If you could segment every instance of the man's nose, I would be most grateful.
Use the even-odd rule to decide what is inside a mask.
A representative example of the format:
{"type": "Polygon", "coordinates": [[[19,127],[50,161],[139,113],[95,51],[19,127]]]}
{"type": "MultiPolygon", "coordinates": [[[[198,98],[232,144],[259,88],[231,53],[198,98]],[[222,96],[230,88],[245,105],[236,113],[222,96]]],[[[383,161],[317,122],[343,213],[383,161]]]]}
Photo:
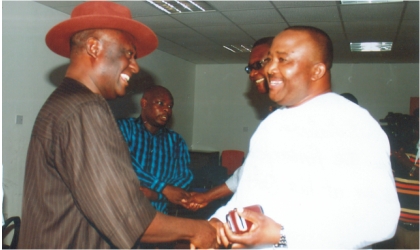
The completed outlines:
{"type": "Polygon", "coordinates": [[[272,74],[275,69],[276,69],[276,63],[275,65],[274,60],[270,60],[265,66],[264,69],[264,73],[265,75],[272,74]]]}
{"type": "Polygon", "coordinates": [[[138,73],[140,70],[140,69],[139,65],[138,65],[136,60],[133,57],[130,62],[129,68],[130,68],[133,73],[134,74],[138,73]]]}

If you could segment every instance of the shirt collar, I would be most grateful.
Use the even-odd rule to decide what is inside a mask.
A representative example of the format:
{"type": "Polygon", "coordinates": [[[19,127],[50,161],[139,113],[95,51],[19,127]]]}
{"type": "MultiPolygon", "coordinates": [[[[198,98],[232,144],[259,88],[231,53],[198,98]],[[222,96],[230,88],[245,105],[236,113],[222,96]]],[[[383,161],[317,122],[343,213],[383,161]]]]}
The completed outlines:
{"type": "Polygon", "coordinates": [[[153,134],[145,127],[144,122],[142,119],[141,114],[136,120],[137,123],[140,124],[141,127],[150,134],[155,136],[158,135],[162,134],[163,133],[168,129],[165,127],[159,129],[156,134],[153,134]]]}

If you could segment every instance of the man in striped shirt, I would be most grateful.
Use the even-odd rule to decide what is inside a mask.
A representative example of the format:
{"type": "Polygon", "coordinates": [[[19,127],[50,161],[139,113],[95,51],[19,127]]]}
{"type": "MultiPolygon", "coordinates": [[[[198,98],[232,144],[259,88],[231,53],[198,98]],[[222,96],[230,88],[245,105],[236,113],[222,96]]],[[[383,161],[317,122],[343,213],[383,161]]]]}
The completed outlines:
{"type": "Polygon", "coordinates": [[[189,167],[190,159],[187,146],[183,138],[177,133],[165,127],[172,117],[172,110],[174,103],[173,97],[169,90],[161,86],[152,86],[145,91],[140,103],[142,110],[140,117],[136,118],[128,118],[118,120],[118,125],[129,148],[133,167],[140,181],[141,189],[154,207],[161,212],[167,214],[169,202],[187,207],[187,202],[190,196],[186,190],[194,177],[189,167]]]}
{"type": "Polygon", "coordinates": [[[138,179],[132,167],[128,149],[106,99],[112,99],[125,94],[131,76],[140,71],[136,59],[151,53],[157,46],[157,37],[146,25],[132,19],[130,10],[124,6],[112,2],[88,1],[75,7],[69,19],[58,24],[49,31],[46,37],[47,46],[55,53],[71,60],[62,83],[58,87],[49,97],[41,109],[34,124],[27,155],[22,210],[22,220],[18,248],[55,249],[80,249],[139,248],[139,243],[171,242],[178,240],[186,240],[202,248],[217,248],[217,231],[208,221],[178,218],[157,212],[140,190],[138,179]]]}

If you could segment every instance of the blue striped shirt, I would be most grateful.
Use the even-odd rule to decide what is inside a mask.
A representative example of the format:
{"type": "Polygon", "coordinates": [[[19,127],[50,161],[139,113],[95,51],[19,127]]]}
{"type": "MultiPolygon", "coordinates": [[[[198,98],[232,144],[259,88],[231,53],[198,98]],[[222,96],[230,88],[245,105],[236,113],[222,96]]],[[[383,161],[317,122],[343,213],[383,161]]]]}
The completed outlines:
{"type": "Polygon", "coordinates": [[[158,211],[168,214],[168,204],[169,202],[162,192],[166,185],[170,185],[181,188],[187,189],[193,179],[193,175],[189,167],[190,159],[187,146],[184,140],[178,133],[166,128],[162,128],[155,134],[150,133],[144,125],[140,117],[134,118],[121,119],[117,121],[119,127],[126,142],[127,142],[131,157],[133,167],[140,181],[142,186],[146,187],[158,193],[158,200],[150,202],[158,211]]]}

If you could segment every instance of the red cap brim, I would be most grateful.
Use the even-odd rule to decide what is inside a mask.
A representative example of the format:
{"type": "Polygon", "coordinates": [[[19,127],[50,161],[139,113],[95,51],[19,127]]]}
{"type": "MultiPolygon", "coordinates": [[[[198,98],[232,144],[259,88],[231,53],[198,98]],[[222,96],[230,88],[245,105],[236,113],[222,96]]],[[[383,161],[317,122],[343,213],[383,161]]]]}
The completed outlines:
{"type": "Polygon", "coordinates": [[[116,16],[101,16],[95,15],[90,16],[86,15],[86,16],[73,17],[54,26],[46,35],[46,44],[52,51],[62,56],[69,58],[70,54],[70,38],[76,33],[83,30],[94,29],[115,29],[124,31],[132,35],[135,39],[135,44],[137,52],[136,56],[139,58],[147,55],[156,49],[158,45],[158,41],[157,37],[153,31],[145,25],[135,20],[116,16]]]}

